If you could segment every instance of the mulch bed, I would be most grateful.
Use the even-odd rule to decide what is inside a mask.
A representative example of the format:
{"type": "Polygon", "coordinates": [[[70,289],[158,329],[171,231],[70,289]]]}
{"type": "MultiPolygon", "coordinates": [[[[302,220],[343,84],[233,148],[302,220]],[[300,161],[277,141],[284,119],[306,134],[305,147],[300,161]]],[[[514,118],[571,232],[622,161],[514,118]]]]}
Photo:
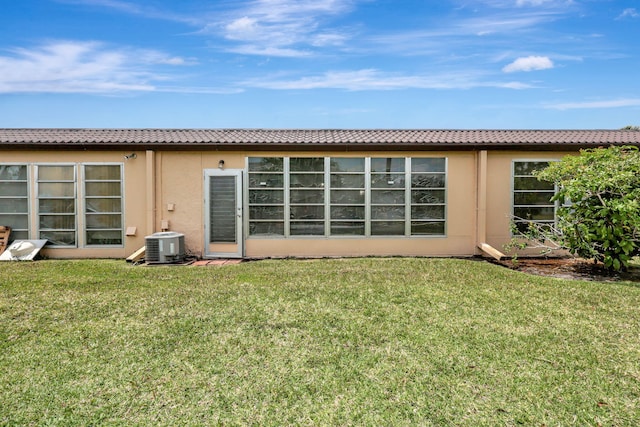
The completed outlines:
{"type": "Polygon", "coordinates": [[[515,261],[511,260],[495,261],[496,264],[515,270],[531,274],[568,279],[596,281],[635,281],[640,282],[640,268],[636,267],[632,267],[626,272],[613,273],[605,269],[602,264],[596,263],[592,261],[578,258],[519,258],[515,261]]]}

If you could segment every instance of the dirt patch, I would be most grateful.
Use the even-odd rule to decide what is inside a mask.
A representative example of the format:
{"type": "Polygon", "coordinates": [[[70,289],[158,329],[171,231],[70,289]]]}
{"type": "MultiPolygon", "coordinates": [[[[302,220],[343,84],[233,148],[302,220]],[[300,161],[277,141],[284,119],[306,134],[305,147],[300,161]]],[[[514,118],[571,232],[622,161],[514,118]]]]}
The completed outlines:
{"type": "Polygon", "coordinates": [[[496,261],[497,264],[515,270],[530,274],[568,279],[596,281],[633,281],[640,282],[640,267],[631,267],[625,272],[613,273],[605,269],[602,264],[597,264],[592,261],[576,258],[520,258],[515,261],[510,260],[496,261]]]}

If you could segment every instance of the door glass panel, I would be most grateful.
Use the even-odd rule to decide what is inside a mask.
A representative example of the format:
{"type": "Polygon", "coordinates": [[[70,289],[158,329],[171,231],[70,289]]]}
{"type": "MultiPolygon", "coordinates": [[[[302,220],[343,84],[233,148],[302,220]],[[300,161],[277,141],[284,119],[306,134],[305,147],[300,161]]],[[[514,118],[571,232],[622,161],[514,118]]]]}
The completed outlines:
{"type": "Polygon", "coordinates": [[[209,198],[210,212],[209,216],[210,224],[210,234],[209,239],[210,243],[237,243],[237,223],[236,210],[237,206],[236,193],[236,176],[211,176],[209,183],[209,198]]]}

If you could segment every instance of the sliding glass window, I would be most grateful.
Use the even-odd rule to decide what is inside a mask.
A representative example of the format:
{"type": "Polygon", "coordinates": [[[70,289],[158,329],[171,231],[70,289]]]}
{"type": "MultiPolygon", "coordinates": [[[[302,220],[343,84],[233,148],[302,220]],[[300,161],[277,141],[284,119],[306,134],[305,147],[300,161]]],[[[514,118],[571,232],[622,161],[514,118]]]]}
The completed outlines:
{"type": "Polygon", "coordinates": [[[412,158],[411,163],[411,235],[444,235],[446,228],[446,158],[412,158]]]}
{"type": "Polygon", "coordinates": [[[279,236],[283,237],[312,236],[337,237],[362,236],[444,236],[446,231],[446,158],[415,158],[393,157],[370,158],[358,157],[274,157],[250,157],[248,161],[248,180],[249,236],[254,237],[279,236]]]}
{"type": "Polygon", "coordinates": [[[253,157],[248,159],[249,210],[249,235],[254,236],[283,236],[285,231],[284,208],[285,204],[284,191],[285,186],[284,179],[284,158],[253,157]]]}
{"type": "Polygon", "coordinates": [[[540,181],[533,174],[534,171],[543,169],[549,165],[549,161],[513,161],[513,218],[516,228],[520,231],[526,231],[530,223],[552,226],[555,222],[556,203],[549,200],[554,196],[556,189],[553,182],[540,181]]]}
{"type": "Polygon", "coordinates": [[[101,245],[122,245],[123,239],[122,179],[121,165],[95,165],[84,165],[84,202],[85,224],[85,242],[86,246],[101,245]]]}
{"type": "Polygon", "coordinates": [[[324,158],[289,158],[289,219],[290,235],[295,236],[313,235],[322,237],[325,233],[325,189],[324,158]]]}
{"type": "Polygon", "coordinates": [[[76,169],[74,165],[39,165],[37,169],[37,198],[39,239],[47,239],[52,246],[75,246],[77,238],[76,203],[76,169]]]}
{"type": "Polygon", "coordinates": [[[11,240],[20,240],[29,239],[29,203],[28,170],[26,165],[12,164],[0,164],[0,225],[11,227],[11,240]]]}
{"type": "Polygon", "coordinates": [[[392,235],[401,236],[406,234],[406,195],[405,158],[371,158],[370,184],[371,198],[370,204],[371,214],[371,235],[392,235]]]}
{"type": "Polygon", "coordinates": [[[365,210],[366,206],[365,175],[365,158],[330,158],[330,218],[331,222],[329,234],[337,236],[354,235],[358,236],[365,235],[365,210]]]}

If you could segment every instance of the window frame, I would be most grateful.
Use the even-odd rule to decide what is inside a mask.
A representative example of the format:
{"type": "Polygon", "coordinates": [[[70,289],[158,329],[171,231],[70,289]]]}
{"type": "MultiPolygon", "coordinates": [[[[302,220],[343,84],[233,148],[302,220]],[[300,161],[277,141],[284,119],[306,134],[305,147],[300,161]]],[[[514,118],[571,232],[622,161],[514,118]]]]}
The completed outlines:
{"type": "Polygon", "coordinates": [[[47,240],[50,242],[47,248],[81,248],[79,240],[79,211],[78,207],[79,191],[78,185],[79,180],[77,163],[38,163],[34,165],[34,174],[35,192],[34,196],[35,208],[35,234],[38,239],[47,240]],[[73,200],[74,211],[73,214],[69,213],[45,213],[41,212],[40,200],[73,200]],[[73,196],[60,196],[56,197],[48,196],[41,196],[40,191],[42,184],[47,184],[49,183],[53,184],[58,183],[73,183],[73,196]],[[40,169],[48,167],[68,167],[72,168],[73,174],[73,180],[50,180],[40,179],[40,169]],[[61,229],[42,227],[41,218],[54,215],[72,217],[74,225],[73,229],[61,229]],[[43,231],[56,231],[69,232],[73,231],[74,235],[74,244],[56,244],[41,235],[43,231]]]}
{"type": "MultiPolygon", "coordinates": [[[[7,225],[9,222],[1,220],[5,216],[26,216],[26,222],[27,228],[18,228],[12,227],[11,232],[11,241],[16,240],[15,234],[18,233],[26,233],[26,239],[30,239],[31,235],[31,226],[32,208],[31,179],[30,175],[31,169],[29,163],[13,162],[5,162],[0,163],[0,167],[17,167],[24,168],[25,172],[25,180],[17,179],[18,180],[0,179],[0,184],[20,182],[25,184],[26,190],[26,196],[14,196],[10,195],[4,196],[0,195],[0,199],[7,200],[13,200],[20,199],[26,201],[26,212],[6,212],[0,211],[0,225],[7,225]]],[[[23,240],[23,238],[18,238],[17,240],[23,240]]]]}
{"type": "MultiPolygon", "coordinates": [[[[48,162],[35,163],[14,162],[2,162],[1,166],[22,166],[26,168],[27,206],[28,210],[27,217],[28,230],[18,229],[18,231],[26,232],[26,239],[47,239],[41,233],[61,231],[74,233],[74,244],[56,244],[49,238],[47,248],[55,249],[120,248],[125,247],[125,187],[125,174],[123,162],[48,162]],[[120,196],[92,197],[97,199],[110,198],[118,198],[120,202],[120,212],[105,212],[105,214],[118,214],[120,218],[120,228],[111,228],[110,231],[120,231],[120,243],[110,244],[92,244],[88,243],[87,233],[96,229],[89,228],[87,219],[89,215],[86,203],[91,197],[87,197],[86,185],[92,182],[119,182],[120,196]],[[91,166],[117,166],[119,170],[119,178],[104,180],[87,180],[85,170],[91,166]],[[57,212],[46,212],[42,209],[41,202],[47,200],[73,200],[74,213],[57,212]],[[73,196],[55,196],[41,195],[40,192],[45,184],[71,183],[73,187],[73,196]],[[42,227],[42,219],[48,216],[72,216],[74,228],[69,229],[42,227]],[[41,170],[48,167],[71,167],[73,172],[73,179],[49,179],[41,178],[41,170]]],[[[10,180],[1,180],[2,184],[10,180]]],[[[12,241],[16,239],[12,232],[12,241]]],[[[15,199],[14,197],[0,197],[4,198],[15,199]]]]}
{"type": "MultiPolygon", "coordinates": [[[[245,192],[244,201],[247,212],[245,223],[247,239],[267,239],[302,238],[306,239],[323,238],[339,239],[348,238],[446,238],[448,226],[448,171],[449,159],[445,156],[435,156],[415,157],[387,155],[383,156],[350,156],[346,155],[328,156],[281,156],[247,156],[245,162],[245,192]],[[291,170],[291,159],[302,159],[305,158],[324,158],[324,234],[291,234],[291,208],[301,205],[297,203],[292,203],[291,196],[297,187],[291,187],[292,175],[304,172],[291,170]],[[283,192],[282,202],[275,204],[283,208],[283,218],[268,220],[254,219],[251,214],[252,208],[262,204],[256,202],[252,190],[258,192],[261,188],[251,184],[251,175],[265,172],[252,171],[250,166],[255,159],[270,159],[281,159],[283,171],[273,172],[282,175],[282,188],[276,188],[283,192]],[[399,193],[403,193],[404,199],[403,203],[372,203],[375,192],[386,188],[373,188],[373,180],[375,176],[386,175],[387,172],[372,172],[372,163],[378,159],[402,159],[404,171],[390,173],[404,179],[404,188],[394,187],[399,193]],[[441,175],[442,186],[422,190],[427,191],[441,191],[441,200],[436,203],[419,204],[412,201],[413,186],[412,182],[413,174],[424,174],[441,175]],[[404,207],[404,218],[392,220],[398,223],[404,223],[404,234],[394,234],[372,233],[372,226],[387,220],[374,218],[374,209],[387,206],[404,207]],[[362,175],[364,182],[362,188],[336,187],[331,185],[332,178],[336,175],[362,175]],[[412,173],[412,159],[434,159],[443,162],[442,170],[412,173]],[[332,203],[332,193],[337,191],[362,191],[364,202],[360,203],[332,203]],[[284,227],[282,234],[252,234],[253,223],[279,221],[284,227]],[[331,163],[333,159],[363,159],[363,170],[353,171],[332,170],[331,163]],[[337,219],[332,216],[332,208],[342,206],[363,208],[363,219],[355,218],[351,220],[344,218],[337,219]],[[430,219],[412,218],[412,210],[418,206],[442,206],[442,217],[430,219]],[[350,223],[362,223],[364,230],[362,234],[332,234],[332,225],[339,222],[350,223]],[[442,233],[432,233],[412,234],[412,225],[416,222],[425,222],[443,224],[438,226],[442,233]]],[[[308,174],[320,173],[316,171],[307,171],[308,174]]],[[[308,220],[320,223],[320,219],[308,220]]]]}
{"type": "Polygon", "coordinates": [[[81,172],[81,176],[79,180],[79,185],[82,189],[79,215],[82,215],[82,247],[93,248],[106,247],[104,248],[120,247],[124,247],[125,233],[125,206],[124,193],[125,189],[124,184],[124,168],[123,163],[113,162],[85,162],[79,164],[81,172]],[[88,213],[87,204],[88,199],[120,199],[120,212],[104,212],[96,213],[95,215],[103,214],[110,215],[120,214],[120,228],[107,228],[103,229],[89,228],[87,219],[95,213],[88,213]],[[98,180],[92,179],[88,181],[86,171],[87,166],[117,166],[119,169],[119,179],[98,180]],[[99,197],[93,196],[87,196],[87,183],[97,183],[120,183],[120,192],[119,196],[103,196],[99,197]],[[89,244],[88,233],[97,230],[113,231],[120,230],[120,243],[108,244],[89,244]]]}
{"type": "MultiPolygon", "coordinates": [[[[516,175],[516,163],[545,163],[549,164],[559,160],[556,158],[534,158],[530,159],[524,158],[518,158],[511,161],[511,207],[511,220],[516,227],[518,223],[526,224],[530,223],[541,224],[551,224],[556,227],[558,219],[557,216],[557,211],[560,206],[558,201],[552,202],[550,201],[546,204],[516,204],[516,194],[521,193],[547,193],[551,194],[551,199],[558,191],[557,185],[553,184],[553,191],[541,189],[530,189],[516,190],[516,178],[526,178],[528,177],[535,178],[533,174],[525,175],[516,175]],[[524,208],[553,208],[553,220],[537,220],[533,219],[529,220],[516,220],[516,216],[515,212],[517,207],[524,208]]],[[[512,238],[518,235],[511,230],[512,238]]]]}

